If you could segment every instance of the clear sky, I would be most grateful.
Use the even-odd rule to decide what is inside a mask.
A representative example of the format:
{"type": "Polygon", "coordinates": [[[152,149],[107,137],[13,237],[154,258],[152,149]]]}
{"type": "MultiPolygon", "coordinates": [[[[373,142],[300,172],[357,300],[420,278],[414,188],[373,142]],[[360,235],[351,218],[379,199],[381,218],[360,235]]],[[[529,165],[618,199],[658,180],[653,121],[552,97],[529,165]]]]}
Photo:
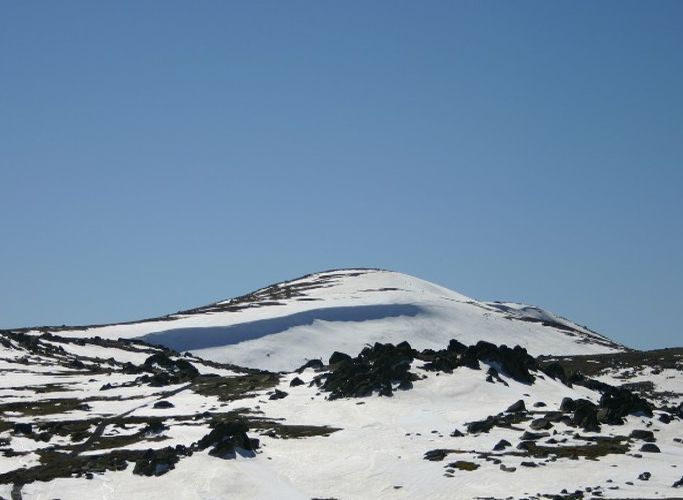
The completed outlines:
{"type": "Polygon", "coordinates": [[[328,268],[357,266],[386,268],[412,274],[480,299],[522,301],[543,306],[636,348],[682,345],[683,209],[683,1],[474,1],[214,2],[198,1],[44,2],[4,0],[0,5],[0,327],[131,320],[170,312],[241,294],[271,283],[328,268]]]}

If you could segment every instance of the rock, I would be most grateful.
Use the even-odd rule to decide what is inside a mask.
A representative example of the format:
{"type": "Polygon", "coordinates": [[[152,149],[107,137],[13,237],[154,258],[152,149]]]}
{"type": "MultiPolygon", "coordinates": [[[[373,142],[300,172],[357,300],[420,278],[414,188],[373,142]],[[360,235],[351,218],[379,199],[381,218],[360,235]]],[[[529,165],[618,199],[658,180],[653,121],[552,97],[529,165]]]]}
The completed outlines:
{"type": "Polygon", "coordinates": [[[630,414],[642,414],[651,417],[653,416],[652,408],[651,404],[639,396],[624,388],[615,388],[608,385],[600,400],[600,407],[609,409],[608,416],[611,417],[604,422],[615,425],[619,425],[623,423],[623,418],[630,414]]]}
{"type": "Polygon", "coordinates": [[[575,400],[575,408],[572,422],[575,425],[582,428],[587,432],[600,432],[600,428],[598,424],[597,415],[597,406],[589,401],[584,399],[575,400]]]}
{"type": "Polygon", "coordinates": [[[309,368],[311,368],[317,371],[318,370],[322,369],[324,365],[322,361],[319,359],[314,359],[308,361],[297,369],[295,371],[300,374],[305,370],[309,368]]]}
{"type": "Polygon", "coordinates": [[[287,392],[276,389],[275,389],[272,395],[269,396],[269,400],[276,400],[283,399],[288,396],[287,392]]]}
{"type": "Polygon", "coordinates": [[[334,365],[345,361],[349,361],[353,358],[349,355],[338,351],[336,351],[330,356],[329,361],[329,365],[334,365]]]}
{"type": "Polygon", "coordinates": [[[511,446],[510,442],[504,439],[501,439],[493,448],[494,451],[499,451],[511,446]]]}
{"type": "Polygon", "coordinates": [[[13,427],[13,430],[15,434],[20,434],[29,435],[33,433],[32,424],[28,423],[15,423],[13,427]]]}
{"type": "Polygon", "coordinates": [[[535,442],[533,441],[522,441],[517,445],[516,449],[522,450],[528,452],[535,447],[535,442]]]}
{"type": "Polygon", "coordinates": [[[645,443],[640,449],[641,452],[658,453],[660,453],[660,450],[657,445],[656,445],[652,443],[645,443]]]}
{"type": "Polygon", "coordinates": [[[642,472],[638,477],[639,480],[647,481],[648,480],[651,478],[651,473],[649,472],[642,472]]]}
{"type": "Polygon", "coordinates": [[[516,467],[506,466],[503,464],[500,465],[500,470],[506,472],[514,472],[516,471],[516,467]]]}
{"type": "Polygon", "coordinates": [[[547,437],[551,436],[550,435],[549,433],[545,432],[536,433],[528,431],[525,431],[522,435],[520,439],[523,441],[533,441],[547,437]]]}
{"type": "Polygon", "coordinates": [[[560,411],[567,413],[572,412],[574,412],[576,408],[576,404],[574,400],[572,398],[566,397],[562,399],[560,406],[560,411]]]}
{"type": "Polygon", "coordinates": [[[497,346],[491,343],[483,341],[479,341],[476,345],[467,347],[462,356],[466,363],[472,364],[472,361],[477,360],[497,365],[503,373],[520,382],[530,384],[536,379],[529,371],[537,369],[536,360],[528,354],[526,350],[520,346],[516,346],[512,349],[505,345],[497,346]]]}
{"type": "Polygon", "coordinates": [[[540,401],[533,404],[534,407],[545,407],[547,406],[545,402],[540,401]]]}
{"type": "Polygon", "coordinates": [[[538,464],[534,462],[530,461],[523,461],[519,464],[522,466],[527,467],[538,467],[538,464]]]}
{"type": "Polygon", "coordinates": [[[630,433],[630,437],[634,439],[638,439],[647,442],[655,442],[656,440],[653,431],[635,429],[630,433]]]}
{"type": "Polygon", "coordinates": [[[168,429],[163,424],[161,420],[156,419],[148,422],[146,426],[143,431],[144,434],[159,434],[168,429]]]}
{"type": "Polygon", "coordinates": [[[456,428],[450,435],[452,437],[463,437],[464,435],[463,433],[456,428]]]}
{"type": "Polygon", "coordinates": [[[197,368],[185,359],[179,359],[175,360],[165,353],[156,353],[145,360],[141,367],[143,370],[151,373],[151,375],[144,375],[138,379],[143,382],[146,382],[153,386],[158,386],[171,385],[190,381],[199,376],[199,372],[197,368]]]}
{"type": "Polygon", "coordinates": [[[545,418],[538,418],[540,419],[533,420],[530,424],[530,428],[533,430],[547,430],[553,427],[553,424],[545,418]]]}
{"type": "Polygon", "coordinates": [[[672,416],[667,413],[661,413],[658,418],[661,422],[665,424],[669,424],[672,420],[672,416]]]}
{"type": "Polygon", "coordinates": [[[451,339],[447,348],[448,351],[454,352],[460,354],[464,353],[467,349],[467,346],[463,344],[455,339],[451,339]]]}
{"type": "Polygon", "coordinates": [[[177,451],[174,448],[169,447],[157,450],[151,449],[147,450],[141,459],[137,460],[133,470],[133,474],[144,476],[159,476],[164,474],[171,470],[179,460],[177,451]]]}
{"type": "Polygon", "coordinates": [[[211,432],[202,438],[197,444],[198,448],[202,450],[211,447],[209,454],[220,458],[227,459],[235,458],[237,449],[243,450],[245,455],[251,456],[255,456],[254,450],[258,448],[259,444],[258,440],[250,439],[247,435],[247,427],[242,421],[233,421],[229,422],[219,422],[215,424],[211,432]]]}
{"type": "Polygon", "coordinates": [[[525,404],[523,400],[518,400],[507,408],[506,412],[523,412],[527,411],[526,408],[525,404]]]}
{"type": "Polygon", "coordinates": [[[295,377],[290,383],[290,387],[295,387],[306,384],[298,377],[295,377]]]}
{"type": "Polygon", "coordinates": [[[479,421],[475,421],[467,424],[467,432],[472,434],[485,433],[489,432],[494,426],[496,421],[494,417],[490,416],[487,419],[479,421]]]}
{"type": "Polygon", "coordinates": [[[543,418],[544,418],[549,421],[555,423],[560,422],[565,416],[562,412],[556,411],[550,411],[545,414],[543,418]]]}
{"type": "Polygon", "coordinates": [[[602,424],[618,425],[622,425],[624,422],[623,418],[617,415],[614,410],[607,408],[599,408],[596,414],[597,421],[602,424]]]}
{"type": "Polygon", "coordinates": [[[559,380],[565,385],[571,387],[572,385],[563,367],[558,363],[552,363],[541,368],[544,373],[554,379],[559,380]]]}
{"type": "Polygon", "coordinates": [[[404,390],[412,388],[412,382],[419,379],[419,376],[409,371],[416,354],[407,342],[403,342],[397,345],[376,343],[372,346],[364,348],[357,357],[331,367],[331,371],[326,374],[322,388],[332,394],[327,398],[331,400],[343,397],[364,397],[373,394],[376,390],[380,396],[393,396],[394,384],[399,389],[404,390]]]}
{"type": "Polygon", "coordinates": [[[455,469],[466,471],[473,471],[479,468],[481,466],[473,462],[458,460],[458,461],[448,464],[448,467],[455,469]]]}
{"type": "Polygon", "coordinates": [[[443,449],[434,449],[426,452],[423,458],[430,461],[442,461],[450,453],[455,450],[443,449]]]}
{"type": "Polygon", "coordinates": [[[679,480],[673,483],[672,487],[675,488],[683,487],[683,475],[679,480]]]}
{"type": "Polygon", "coordinates": [[[165,409],[174,408],[174,404],[167,400],[162,400],[154,403],[153,408],[156,409],[165,409]]]}

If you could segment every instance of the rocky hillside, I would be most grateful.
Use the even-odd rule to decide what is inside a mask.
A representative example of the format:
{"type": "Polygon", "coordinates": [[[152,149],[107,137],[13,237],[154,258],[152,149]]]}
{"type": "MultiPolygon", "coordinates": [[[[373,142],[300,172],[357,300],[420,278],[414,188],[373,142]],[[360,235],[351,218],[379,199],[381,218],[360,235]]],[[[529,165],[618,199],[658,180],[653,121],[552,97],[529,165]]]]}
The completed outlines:
{"type": "Polygon", "coordinates": [[[371,344],[356,352],[334,352],[328,357],[311,359],[294,371],[274,372],[223,364],[138,341],[2,330],[0,334],[0,497],[10,499],[77,498],[143,498],[147,499],[284,498],[674,498],[683,496],[683,383],[683,349],[574,356],[534,357],[523,347],[451,339],[439,348],[416,349],[410,342],[371,344]]]}

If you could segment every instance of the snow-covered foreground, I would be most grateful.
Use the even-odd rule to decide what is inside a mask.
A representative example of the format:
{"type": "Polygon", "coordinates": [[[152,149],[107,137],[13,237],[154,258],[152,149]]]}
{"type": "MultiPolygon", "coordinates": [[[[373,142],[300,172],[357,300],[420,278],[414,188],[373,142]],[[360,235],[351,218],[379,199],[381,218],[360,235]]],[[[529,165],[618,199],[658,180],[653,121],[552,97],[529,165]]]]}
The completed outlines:
{"type": "MultiPolygon", "coordinates": [[[[604,498],[675,498],[683,492],[672,485],[683,476],[683,416],[657,400],[653,415],[629,414],[622,425],[601,422],[598,429],[587,429],[573,422],[577,416],[561,404],[564,398],[601,404],[601,392],[576,383],[571,387],[532,366],[533,383],[525,383],[506,373],[505,365],[493,360],[447,370],[429,369],[429,363],[415,358],[404,368],[414,375],[412,388],[394,389],[392,397],[343,397],[332,400],[324,380],[343,364],[312,367],[278,375],[213,364],[141,344],[107,343],[44,335],[39,337],[7,332],[1,335],[0,384],[0,496],[5,498],[48,499],[98,498],[165,499],[279,498],[286,499],[335,498],[540,498],[544,495],[598,494],[604,498]],[[239,448],[222,458],[197,445],[219,423],[237,420],[247,422],[249,438],[260,440],[254,452],[239,448]],[[172,450],[178,461],[155,457],[151,469],[145,469],[147,449],[172,450]],[[475,427],[491,417],[499,419],[487,429],[475,427]],[[631,435],[634,430],[651,432],[652,439],[631,435]],[[646,444],[654,444],[659,452],[641,451],[646,444]],[[506,411],[519,400],[524,410],[506,411]],[[182,364],[183,359],[198,369],[195,373],[182,364]]],[[[683,393],[679,380],[683,361],[677,353],[665,375],[670,393],[683,393]]],[[[624,376],[622,368],[601,378],[624,376]]]]}
{"type": "Polygon", "coordinates": [[[555,498],[683,498],[683,349],[633,352],[590,330],[537,307],[511,303],[477,301],[425,281],[394,272],[355,269],[319,273],[259,290],[251,294],[161,318],[116,325],[25,329],[0,332],[0,497],[10,499],[200,499],[555,498]]]}
{"type": "Polygon", "coordinates": [[[248,295],[157,319],[113,325],[75,328],[39,329],[72,337],[138,338],[215,361],[273,370],[291,370],[310,359],[329,356],[334,351],[357,352],[367,343],[382,342],[397,343],[408,339],[415,348],[442,348],[452,337],[468,345],[484,340],[497,344],[521,345],[533,354],[589,354],[624,350],[622,346],[586,328],[537,307],[520,304],[478,301],[434,284],[400,273],[377,270],[349,269],[319,273],[265,288],[248,295]]]}

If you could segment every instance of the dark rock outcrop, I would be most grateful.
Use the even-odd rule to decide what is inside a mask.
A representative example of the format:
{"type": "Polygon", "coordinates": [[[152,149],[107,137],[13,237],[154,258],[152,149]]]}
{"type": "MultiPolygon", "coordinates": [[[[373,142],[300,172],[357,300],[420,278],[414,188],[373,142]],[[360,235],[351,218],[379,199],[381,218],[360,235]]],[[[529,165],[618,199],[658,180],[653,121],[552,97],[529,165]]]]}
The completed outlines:
{"type": "Polygon", "coordinates": [[[306,384],[298,377],[294,377],[290,383],[290,387],[295,387],[306,384]]]}
{"type": "Polygon", "coordinates": [[[174,408],[174,404],[167,400],[162,400],[154,403],[153,408],[156,409],[165,409],[174,408]]]}
{"type": "Polygon", "coordinates": [[[345,397],[362,397],[371,395],[375,390],[381,396],[392,396],[395,388],[403,390],[412,388],[413,381],[418,380],[418,376],[410,371],[411,364],[415,356],[415,352],[407,342],[403,342],[397,345],[376,343],[371,347],[364,348],[358,356],[341,362],[333,366],[328,374],[323,375],[324,381],[322,385],[322,389],[330,392],[329,400],[345,397]]]}
{"type": "Polygon", "coordinates": [[[330,365],[334,365],[345,361],[349,361],[353,358],[349,355],[338,351],[336,351],[330,356],[328,364],[330,365]]]}
{"type": "Polygon", "coordinates": [[[593,403],[584,399],[579,399],[575,401],[575,408],[572,423],[588,432],[599,432],[600,428],[598,424],[597,413],[598,407],[593,403]]]}
{"type": "Polygon", "coordinates": [[[20,434],[29,435],[33,433],[32,424],[28,423],[15,423],[13,427],[13,432],[16,434],[20,434]]]}
{"type": "Polygon", "coordinates": [[[652,443],[644,443],[640,449],[640,451],[644,452],[653,453],[660,453],[661,451],[658,446],[652,443]]]}
{"type": "Polygon", "coordinates": [[[501,439],[493,448],[494,451],[499,451],[503,450],[508,447],[512,445],[511,444],[510,442],[504,439],[501,439]]]}
{"type": "Polygon", "coordinates": [[[137,379],[141,382],[148,383],[153,386],[163,386],[184,383],[194,379],[200,374],[196,367],[186,360],[182,359],[174,359],[166,353],[157,353],[145,359],[145,362],[141,365],[141,369],[151,374],[149,375],[144,375],[137,379]]]}
{"type": "Polygon", "coordinates": [[[258,449],[259,445],[258,440],[249,438],[247,434],[247,425],[240,421],[233,421],[229,422],[219,422],[214,425],[210,433],[205,436],[197,443],[197,447],[201,450],[212,448],[209,452],[210,455],[225,459],[235,458],[238,450],[241,450],[242,454],[248,456],[254,456],[254,450],[258,449]]]}
{"type": "Polygon", "coordinates": [[[506,412],[523,412],[527,411],[526,408],[525,404],[523,400],[518,400],[507,408],[506,412]]]}
{"type": "Polygon", "coordinates": [[[273,393],[269,396],[269,400],[274,400],[283,399],[288,396],[287,392],[276,389],[275,389],[273,393]]]}
{"type": "Polygon", "coordinates": [[[631,432],[630,435],[631,438],[641,440],[647,442],[655,442],[656,440],[653,432],[652,431],[636,429],[631,432]]]}
{"type": "Polygon", "coordinates": [[[168,447],[161,449],[150,449],[145,452],[142,458],[136,461],[132,474],[144,476],[159,476],[164,474],[173,469],[183,451],[177,448],[168,447]]]}

